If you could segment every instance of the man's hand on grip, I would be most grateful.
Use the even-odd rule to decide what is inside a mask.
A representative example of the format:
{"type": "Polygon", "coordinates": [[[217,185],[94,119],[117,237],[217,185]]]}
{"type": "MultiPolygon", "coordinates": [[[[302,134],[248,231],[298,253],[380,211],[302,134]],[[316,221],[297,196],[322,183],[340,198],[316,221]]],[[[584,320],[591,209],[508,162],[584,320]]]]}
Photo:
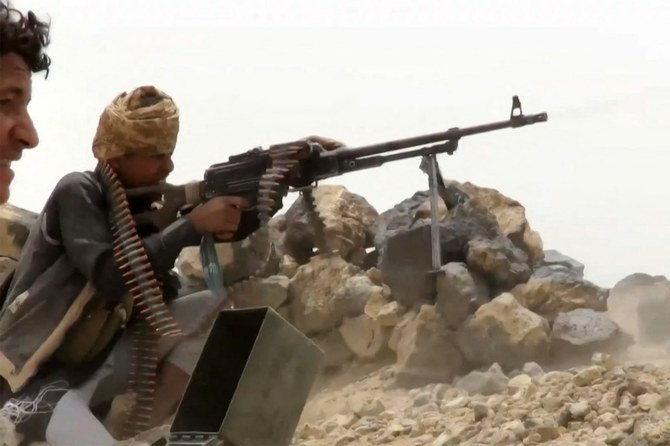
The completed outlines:
{"type": "Polygon", "coordinates": [[[242,212],[251,205],[245,198],[234,196],[224,196],[220,197],[216,197],[197,207],[187,215],[197,231],[202,234],[209,233],[213,233],[217,239],[224,240],[231,239],[239,226],[242,212]]]}

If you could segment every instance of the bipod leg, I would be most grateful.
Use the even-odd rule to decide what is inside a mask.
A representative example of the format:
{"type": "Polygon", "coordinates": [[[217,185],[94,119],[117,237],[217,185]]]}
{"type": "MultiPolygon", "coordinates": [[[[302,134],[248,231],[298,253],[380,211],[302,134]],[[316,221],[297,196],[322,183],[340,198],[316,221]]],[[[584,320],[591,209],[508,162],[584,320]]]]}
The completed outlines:
{"type": "Polygon", "coordinates": [[[429,177],[429,185],[431,209],[431,252],[432,260],[431,264],[432,268],[431,272],[435,273],[441,269],[441,251],[439,219],[439,202],[440,198],[439,189],[441,178],[440,178],[436,155],[433,154],[422,157],[421,168],[429,177]]]}

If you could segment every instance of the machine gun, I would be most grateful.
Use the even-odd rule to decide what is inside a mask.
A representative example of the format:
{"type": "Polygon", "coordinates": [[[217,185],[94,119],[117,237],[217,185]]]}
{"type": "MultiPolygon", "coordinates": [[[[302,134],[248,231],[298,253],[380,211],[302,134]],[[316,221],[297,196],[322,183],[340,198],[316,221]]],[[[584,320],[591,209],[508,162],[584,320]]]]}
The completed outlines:
{"type": "Polygon", "coordinates": [[[202,181],[180,185],[164,184],[127,190],[128,196],[148,195],[161,197],[155,210],[134,216],[136,220],[150,223],[159,228],[164,228],[176,219],[184,208],[202,203],[216,196],[243,196],[253,205],[247,212],[257,212],[261,225],[266,223],[281,204],[281,199],[291,190],[303,192],[307,206],[313,206],[310,186],[322,180],[369,168],[378,167],[388,162],[416,157],[435,160],[435,155],[443,153],[452,154],[457,150],[460,139],[467,136],[510,128],[515,128],[547,121],[548,117],[546,112],[524,116],[518,96],[514,96],[509,120],[461,128],[452,128],[446,131],[354,148],[342,148],[326,151],[316,142],[303,140],[273,145],[267,149],[255,148],[245,153],[229,157],[228,161],[211,165],[206,171],[202,181]]]}

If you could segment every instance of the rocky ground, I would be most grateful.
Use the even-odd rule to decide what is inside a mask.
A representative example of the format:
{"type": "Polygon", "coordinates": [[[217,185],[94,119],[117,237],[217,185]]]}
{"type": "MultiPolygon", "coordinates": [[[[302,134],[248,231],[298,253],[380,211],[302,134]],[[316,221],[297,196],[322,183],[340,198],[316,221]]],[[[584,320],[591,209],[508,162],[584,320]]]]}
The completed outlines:
{"type": "Polygon", "coordinates": [[[296,435],[295,446],[388,445],[429,446],[464,445],[670,445],[670,368],[653,365],[616,365],[609,355],[595,355],[593,365],[561,371],[544,371],[536,363],[527,363],[522,370],[505,375],[496,363],[484,372],[474,371],[450,384],[432,384],[409,390],[389,387],[391,372],[388,367],[342,386],[342,376],[333,378],[309,402],[296,435]]]}
{"type": "MultiPolygon", "coordinates": [[[[640,290],[639,280],[629,280],[615,287],[607,313],[632,336],[636,343],[615,355],[595,353],[588,362],[566,368],[558,364],[542,367],[532,361],[506,375],[498,364],[471,372],[448,383],[434,383],[412,389],[400,388],[396,385],[392,360],[385,364],[356,364],[320,378],[306,407],[295,437],[294,446],[367,445],[415,446],[478,445],[594,445],[649,446],[670,445],[670,350],[666,342],[647,342],[648,338],[659,340],[670,328],[652,327],[646,315],[649,302],[631,292],[631,288],[640,290]],[[641,306],[641,317],[636,317],[641,306]]],[[[666,281],[652,280],[654,288],[666,281]]]]}

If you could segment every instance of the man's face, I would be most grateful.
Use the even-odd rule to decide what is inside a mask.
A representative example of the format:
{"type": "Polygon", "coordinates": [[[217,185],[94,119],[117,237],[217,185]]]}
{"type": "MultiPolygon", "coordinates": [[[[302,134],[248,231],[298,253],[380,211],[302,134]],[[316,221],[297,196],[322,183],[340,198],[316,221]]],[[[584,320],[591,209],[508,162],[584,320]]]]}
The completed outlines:
{"type": "Polygon", "coordinates": [[[10,53],[0,57],[0,203],[6,203],[9,198],[9,187],[14,175],[10,167],[12,162],[20,159],[23,149],[35,147],[38,143],[38,137],[27,108],[31,98],[31,74],[28,67],[21,57],[14,53],[10,53]]]}
{"type": "Polygon", "coordinates": [[[113,169],[121,182],[126,188],[131,188],[156,185],[166,179],[174,167],[170,154],[152,155],[128,155],[109,160],[109,164],[113,169]]]}

